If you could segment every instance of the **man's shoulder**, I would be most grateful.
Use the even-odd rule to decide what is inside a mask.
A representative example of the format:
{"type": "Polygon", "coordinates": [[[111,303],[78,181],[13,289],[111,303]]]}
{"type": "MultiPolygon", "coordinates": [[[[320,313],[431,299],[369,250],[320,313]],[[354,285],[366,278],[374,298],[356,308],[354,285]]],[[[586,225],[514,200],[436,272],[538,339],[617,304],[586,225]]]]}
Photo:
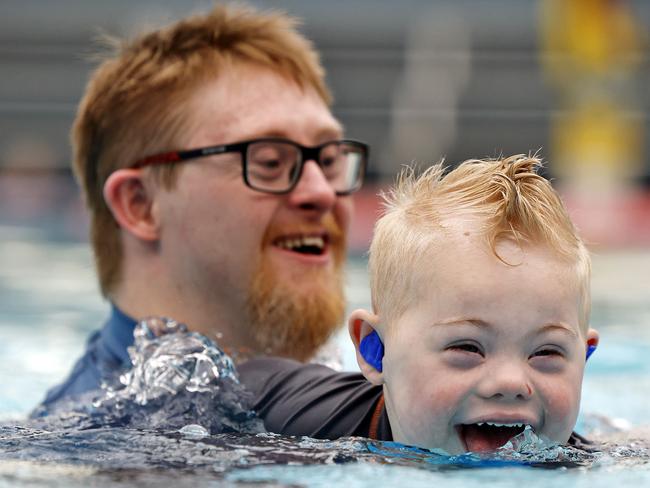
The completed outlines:
{"type": "Polygon", "coordinates": [[[60,384],[53,387],[47,392],[44,400],[31,414],[32,417],[37,417],[49,414],[58,409],[61,405],[80,397],[87,392],[100,389],[103,377],[105,376],[102,366],[102,354],[100,350],[101,331],[97,330],[91,334],[87,342],[85,352],[75,363],[72,370],[66,379],[60,384]]]}

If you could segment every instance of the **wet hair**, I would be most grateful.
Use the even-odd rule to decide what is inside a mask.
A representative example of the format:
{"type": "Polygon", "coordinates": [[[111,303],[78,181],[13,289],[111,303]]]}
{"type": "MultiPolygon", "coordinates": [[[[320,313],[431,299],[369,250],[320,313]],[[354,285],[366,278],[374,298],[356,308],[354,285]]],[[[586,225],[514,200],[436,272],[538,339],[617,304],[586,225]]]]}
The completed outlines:
{"type": "Polygon", "coordinates": [[[542,244],[575,267],[575,275],[579,283],[582,297],[581,328],[587,331],[590,308],[590,288],[591,263],[589,254],[558,195],[549,182],[538,173],[543,161],[534,156],[516,155],[505,158],[465,161],[446,175],[442,163],[436,164],[417,176],[413,168],[407,168],[400,174],[394,187],[382,195],[384,202],[384,213],[376,223],[369,255],[369,267],[373,309],[382,317],[382,321],[389,324],[413,304],[420,281],[421,257],[432,251],[448,231],[441,225],[446,218],[458,215],[476,216],[482,224],[482,236],[496,258],[509,265],[498,253],[497,245],[501,239],[510,239],[520,244],[542,244]]]}
{"type": "MultiPolygon", "coordinates": [[[[120,280],[123,255],[119,228],[103,198],[103,186],[111,173],[153,153],[180,149],[181,138],[188,125],[187,99],[202,83],[218,78],[221,73],[240,63],[247,63],[267,68],[294,81],[302,88],[313,88],[328,106],[332,103],[324,79],[324,72],[318,56],[311,43],[296,31],[296,20],[281,13],[259,12],[247,7],[217,6],[207,13],[187,18],[129,41],[111,41],[112,51],[92,73],[79,107],[71,134],[73,150],[73,168],[91,214],[91,237],[102,294],[108,296],[120,280]]],[[[178,167],[172,164],[150,169],[169,190],[173,188],[178,167]]]]}

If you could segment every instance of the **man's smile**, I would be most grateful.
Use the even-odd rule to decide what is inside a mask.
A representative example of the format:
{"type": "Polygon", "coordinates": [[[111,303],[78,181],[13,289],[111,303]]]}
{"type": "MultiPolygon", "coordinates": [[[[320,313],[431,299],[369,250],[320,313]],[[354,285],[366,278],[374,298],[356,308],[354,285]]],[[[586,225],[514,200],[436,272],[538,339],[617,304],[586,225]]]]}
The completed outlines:
{"type": "Polygon", "coordinates": [[[315,233],[310,234],[294,234],[282,236],[275,238],[272,243],[273,246],[289,251],[302,254],[320,256],[327,253],[330,239],[327,233],[315,233]]]}

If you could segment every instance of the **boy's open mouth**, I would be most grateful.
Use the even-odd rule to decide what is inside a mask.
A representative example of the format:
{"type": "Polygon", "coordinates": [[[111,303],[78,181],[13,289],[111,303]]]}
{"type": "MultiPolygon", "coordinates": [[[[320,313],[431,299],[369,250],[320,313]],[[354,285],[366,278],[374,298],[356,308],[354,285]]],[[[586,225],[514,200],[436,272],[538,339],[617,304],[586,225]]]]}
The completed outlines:
{"type": "Polygon", "coordinates": [[[461,424],[456,427],[460,437],[468,452],[490,452],[494,451],[508,442],[513,437],[524,431],[526,424],[522,423],[479,422],[472,424],[461,424]]]}

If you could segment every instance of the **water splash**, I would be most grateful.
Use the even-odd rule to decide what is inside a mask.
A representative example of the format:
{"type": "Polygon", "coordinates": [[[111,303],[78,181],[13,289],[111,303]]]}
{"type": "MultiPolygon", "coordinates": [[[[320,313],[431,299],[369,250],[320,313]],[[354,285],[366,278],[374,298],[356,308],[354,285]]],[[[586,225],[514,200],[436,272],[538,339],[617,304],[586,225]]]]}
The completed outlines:
{"type": "Polygon", "coordinates": [[[545,436],[536,432],[528,424],[523,431],[511,439],[494,453],[494,458],[504,460],[512,460],[528,464],[551,463],[569,465],[578,465],[592,462],[597,455],[583,449],[577,449],[571,446],[560,444],[551,440],[545,436]]]}
{"type": "Polygon", "coordinates": [[[188,425],[197,424],[211,434],[226,432],[241,432],[256,433],[265,431],[262,422],[251,409],[251,395],[239,382],[234,364],[230,357],[212,341],[200,334],[188,331],[186,326],[171,319],[153,317],[141,321],[136,327],[134,333],[134,344],[128,351],[133,365],[132,369],[119,377],[119,382],[105,386],[104,393],[93,402],[92,418],[101,425],[116,425],[128,427],[178,430],[188,425]]]}
{"type": "Polygon", "coordinates": [[[119,377],[119,386],[106,385],[107,397],[117,396],[131,399],[139,405],[145,405],[159,398],[175,394],[185,390],[192,392],[207,392],[212,389],[221,387],[219,379],[239,384],[235,368],[231,358],[206,337],[196,333],[189,332],[187,326],[171,319],[153,317],[141,321],[134,330],[134,345],[128,348],[128,352],[133,366],[129,371],[119,377]]]}
{"type": "Polygon", "coordinates": [[[507,452],[519,454],[526,454],[535,451],[550,449],[558,446],[558,443],[552,441],[545,436],[542,435],[535,432],[530,425],[526,425],[523,431],[509,440],[508,442],[498,449],[498,452],[507,452]]]}
{"type": "Polygon", "coordinates": [[[490,467],[521,466],[566,467],[588,466],[599,458],[600,453],[558,444],[541,435],[537,434],[532,428],[526,427],[523,432],[509,440],[505,445],[493,452],[483,452],[479,453],[469,452],[458,455],[450,455],[435,449],[428,449],[406,445],[396,442],[390,442],[368,441],[367,448],[369,452],[389,458],[392,463],[406,464],[425,465],[439,469],[477,468],[490,467]]]}

